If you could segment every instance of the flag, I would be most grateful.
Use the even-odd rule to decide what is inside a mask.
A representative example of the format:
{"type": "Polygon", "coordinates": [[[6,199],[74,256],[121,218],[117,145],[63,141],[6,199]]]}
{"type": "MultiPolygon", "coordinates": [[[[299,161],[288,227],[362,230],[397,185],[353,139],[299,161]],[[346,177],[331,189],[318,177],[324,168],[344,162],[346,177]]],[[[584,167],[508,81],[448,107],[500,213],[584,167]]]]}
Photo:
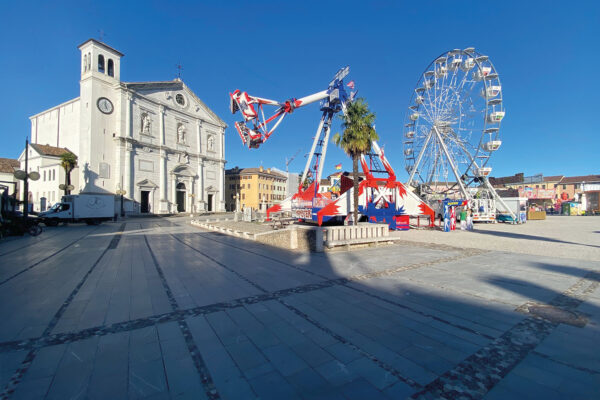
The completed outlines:
{"type": "Polygon", "coordinates": [[[342,169],[342,165],[341,163],[336,165],[335,164],[335,168],[336,170],[340,170],[342,169]]]}
{"type": "Polygon", "coordinates": [[[349,86],[353,91],[355,87],[355,84],[353,80],[351,81],[347,84],[348,88],[349,86]]]}

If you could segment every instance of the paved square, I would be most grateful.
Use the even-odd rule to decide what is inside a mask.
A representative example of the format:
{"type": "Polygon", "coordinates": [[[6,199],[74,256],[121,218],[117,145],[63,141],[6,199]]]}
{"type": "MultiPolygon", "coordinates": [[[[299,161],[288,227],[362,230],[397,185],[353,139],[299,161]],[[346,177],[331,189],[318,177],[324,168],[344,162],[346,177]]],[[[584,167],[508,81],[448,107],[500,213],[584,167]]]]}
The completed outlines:
{"type": "MultiPolygon", "coordinates": [[[[0,398],[79,398],[336,399],[465,398],[470,399],[543,398],[596,398],[600,392],[600,261],[583,257],[555,258],[549,250],[540,255],[498,251],[495,247],[471,249],[409,242],[376,248],[326,253],[294,253],[191,227],[184,218],[136,219],[93,227],[76,225],[46,229],[44,235],[0,242],[0,398]]],[[[574,252],[567,241],[555,242],[564,257],[574,252]]],[[[597,252],[598,240],[592,236],[585,246],[597,252]]],[[[507,237],[501,232],[487,237],[507,237]]],[[[417,233],[408,240],[419,242],[417,233]]]]}

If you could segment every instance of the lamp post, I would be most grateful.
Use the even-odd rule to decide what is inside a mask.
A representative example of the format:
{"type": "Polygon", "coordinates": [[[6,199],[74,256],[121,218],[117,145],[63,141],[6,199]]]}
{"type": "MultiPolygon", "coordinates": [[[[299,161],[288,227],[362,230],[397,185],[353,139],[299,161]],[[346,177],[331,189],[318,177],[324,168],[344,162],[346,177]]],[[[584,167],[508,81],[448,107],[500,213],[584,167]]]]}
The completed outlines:
{"type": "Polygon", "coordinates": [[[28,187],[28,180],[30,179],[36,181],[40,178],[40,174],[36,171],[28,172],[28,139],[26,139],[25,156],[25,170],[19,170],[15,171],[13,175],[17,179],[24,181],[23,190],[24,188],[23,198],[23,202],[24,206],[23,211],[23,215],[26,219],[29,211],[28,202],[28,196],[29,192],[28,187]]]}
{"type": "Polygon", "coordinates": [[[124,195],[127,193],[126,190],[121,189],[119,184],[119,188],[115,193],[120,196],[120,203],[121,217],[124,217],[124,195]]]}

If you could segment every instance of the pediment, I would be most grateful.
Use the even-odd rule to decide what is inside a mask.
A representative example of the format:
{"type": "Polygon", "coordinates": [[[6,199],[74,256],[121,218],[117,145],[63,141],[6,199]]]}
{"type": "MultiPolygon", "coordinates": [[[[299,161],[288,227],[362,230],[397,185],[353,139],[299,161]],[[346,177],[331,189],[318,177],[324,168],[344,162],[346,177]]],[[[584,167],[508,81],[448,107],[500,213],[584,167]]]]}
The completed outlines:
{"type": "Polygon", "coordinates": [[[195,177],[198,175],[186,164],[178,164],[171,172],[172,174],[180,176],[195,177]]]}
{"type": "Polygon", "coordinates": [[[227,127],[226,123],[213,112],[195,93],[180,80],[173,80],[175,81],[158,82],[126,83],[125,86],[129,89],[134,91],[139,95],[150,99],[171,108],[196,117],[213,125],[223,127],[227,127]],[[183,95],[184,105],[177,102],[177,94],[183,95]]]}
{"type": "Polygon", "coordinates": [[[148,179],[145,179],[137,183],[137,186],[141,187],[145,187],[154,188],[152,189],[158,188],[158,185],[157,185],[152,181],[148,179]]]}

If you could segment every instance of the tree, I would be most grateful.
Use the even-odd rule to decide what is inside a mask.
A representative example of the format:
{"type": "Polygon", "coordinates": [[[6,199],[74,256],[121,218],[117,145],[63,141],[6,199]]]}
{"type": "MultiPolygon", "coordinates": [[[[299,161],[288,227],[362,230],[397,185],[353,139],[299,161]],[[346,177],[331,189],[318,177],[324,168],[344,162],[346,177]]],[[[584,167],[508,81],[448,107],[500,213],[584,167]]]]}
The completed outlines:
{"type": "Polygon", "coordinates": [[[333,138],[333,142],[351,157],[353,165],[354,208],[353,213],[353,219],[355,226],[358,222],[358,199],[359,195],[358,190],[359,185],[358,164],[361,155],[370,152],[372,141],[379,138],[374,128],[375,114],[370,111],[367,103],[364,98],[358,98],[353,102],[348,104],[346,108],[346,113],[340,116],[342,120],[343,135],[336,133],[333,138]]]}
{"type": "Polygon", "coordinates": [[[60,164],[64,168],[65,172],[65,187],[64,194],[67,195],[71,193],[68,187],[71,183],[70,175],[72,170],[77,166],[77,156],[72,153],[67,151],[60,156],[61,161],[60,164]]]}

